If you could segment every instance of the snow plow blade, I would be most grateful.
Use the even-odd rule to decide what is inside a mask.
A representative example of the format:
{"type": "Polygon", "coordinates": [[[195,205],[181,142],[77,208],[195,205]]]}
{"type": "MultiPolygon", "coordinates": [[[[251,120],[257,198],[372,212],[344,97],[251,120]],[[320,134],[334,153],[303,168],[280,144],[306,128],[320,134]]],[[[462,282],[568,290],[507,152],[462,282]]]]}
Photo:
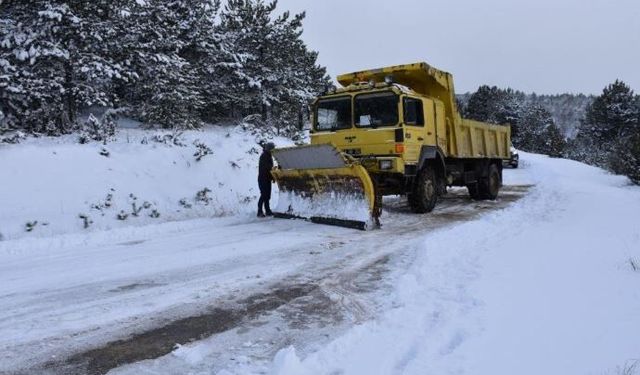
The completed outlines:
{"type": "Polygon", "coordinates": [[[277,208],[273,211],[276,217],[304,219],[312,222],[365,230],[377,223],[376,195],[373,183],[366,169],[356,161],[343,154],[332,145],[309,145],[290,148],[276,149],[272,153],[279,166],[271,172],[280,190],[277,208]]]}
{"type": "Polygon", "coordinates": [[[284,219],[299,219],[307,221],[314,223],[348,228],[360,230],[368,230],[368,223],[363,221],[351,220],[339,219],[314,216],[308,218],[284,213],[274,212],[274,217],[284,219]]]}

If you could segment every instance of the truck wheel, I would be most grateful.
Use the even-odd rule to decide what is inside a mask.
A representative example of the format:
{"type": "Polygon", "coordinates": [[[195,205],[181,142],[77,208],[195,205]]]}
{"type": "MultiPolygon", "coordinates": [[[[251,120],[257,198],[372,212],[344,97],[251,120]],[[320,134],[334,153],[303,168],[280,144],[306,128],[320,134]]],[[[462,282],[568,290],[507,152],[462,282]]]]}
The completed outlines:
{"type": "Polygon", "coordinates": [[[479,189],[478,187],[478,183],[473,183],[475,184],[471,184],[467,185],[467,188],[471,199],[476,200],[481,200],[482,198],[480,195],[479,189]]]}
{"type": "Polygon", "coordinates": [[[409,196],[409,203],[412,209],[416,213],[427,213],[432,211],[437,203],[438,193],[438,186],[435,171],[429,166],[422,169],[418,176],[414,186],[413,191],[409,196]]]}
{"type": "Polygon", "coordinates": [[[486,179],[482,179],[479,184],[480,192],[481,199],[494,200],[497,198],[501,185],[501,181],[499,169],[494,163],[489,166],[488,176],[486,179]]]}

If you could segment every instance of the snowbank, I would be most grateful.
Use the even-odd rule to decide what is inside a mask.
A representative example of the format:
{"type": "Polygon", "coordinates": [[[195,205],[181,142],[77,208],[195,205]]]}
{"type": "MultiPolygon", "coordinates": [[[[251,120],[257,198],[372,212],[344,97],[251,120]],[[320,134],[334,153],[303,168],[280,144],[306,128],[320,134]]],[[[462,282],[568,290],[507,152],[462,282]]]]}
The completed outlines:
{"type": "Polygon", "coordinates": [[[414,263],[397,281],[393,300],[396,307],[374,320],[355,327],[319,351],[312,353],[297,353],[293,347],[285,348],[276,355],[272,368],[272,375],[318,374],[599,374],[614,370],[640,355],[640,292],[640,273],[634,270],[629,260],[640,258],[640,188],[629,186],[627,179],[576,162],[522,153],[521,158],[523,169],[505,171],[507,184],[536,183],[528,196],[507,210],[486,215],[482,219],[427,235],[414,263]]]}
{"type": "MultiPolygon", "coordinates": [[[[16,145],[0,145],[0,170],[1,192],[0,237],[5,240],[27,237],[41,237],[86,231],[106,230],[188,219],[253,213],[258,192],[256,180],[258,159],[260,150],[255,138],[240,129],[213,127],[202,131],[189,131],[179,135],[169,132],[122,129],[114,142],[103,145],[99,143],[77,144],[77,136],[31,139],[16,145]]],[[[289,145],[289,141],[277,139],[277,145],[289,145]]]]}

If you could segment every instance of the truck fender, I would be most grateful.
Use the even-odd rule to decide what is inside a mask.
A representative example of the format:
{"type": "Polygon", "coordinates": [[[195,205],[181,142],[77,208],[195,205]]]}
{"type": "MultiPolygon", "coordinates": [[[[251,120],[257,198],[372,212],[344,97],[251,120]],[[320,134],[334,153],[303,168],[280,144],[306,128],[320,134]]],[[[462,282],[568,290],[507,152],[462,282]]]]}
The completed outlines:
{"type": "Polygon", "coordinates": [[[443,155],[439,148],[436,146],[422,146],[418,166],[418,170],[421,170],[425,164],[429,161],[435,161],[435,165],[437,173],[440,173],[440,177],[444,177],[446,174],[446,167],[443,155]]]}

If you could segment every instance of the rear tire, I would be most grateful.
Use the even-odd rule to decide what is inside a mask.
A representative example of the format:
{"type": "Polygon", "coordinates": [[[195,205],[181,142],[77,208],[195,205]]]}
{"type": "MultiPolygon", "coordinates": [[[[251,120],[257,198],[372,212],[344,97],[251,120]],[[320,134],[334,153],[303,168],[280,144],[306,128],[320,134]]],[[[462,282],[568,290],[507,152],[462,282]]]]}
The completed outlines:
{"type": "Polygon", "coordinates": [[[487,177],[479,179],[477,183],[467,185],[470,197],[474,200],[494,200],[497,198],[502,183],[498,167],[494,164],[489,164],[487,177]]]}
{"type": "Polygon", "coordinates": [[[489,200],[495,200],[498,196],[500,188],[502,183],[499,168],[494,164],[489,165],[489,172],[488,177],[482,187],[483,192],[483,198],[489,200]]]}
{"type": "Polygon", "coordinates": [[[418,175],[413,188],[413,192],[409,194],[408,201],[414,213],[427,213],[432,211],[436,205],[438,197],[438,180],[435,172],[433,168],[429,166],[425,166],[418,175]]]}
{"type": "Polygon", "coordinates": [[[467,188],[471,199],[475,200],[479,200],[483,199],[481,198],[478,186],[478,183],[474,183],[474,184],[467,185],[467,188]]]}

